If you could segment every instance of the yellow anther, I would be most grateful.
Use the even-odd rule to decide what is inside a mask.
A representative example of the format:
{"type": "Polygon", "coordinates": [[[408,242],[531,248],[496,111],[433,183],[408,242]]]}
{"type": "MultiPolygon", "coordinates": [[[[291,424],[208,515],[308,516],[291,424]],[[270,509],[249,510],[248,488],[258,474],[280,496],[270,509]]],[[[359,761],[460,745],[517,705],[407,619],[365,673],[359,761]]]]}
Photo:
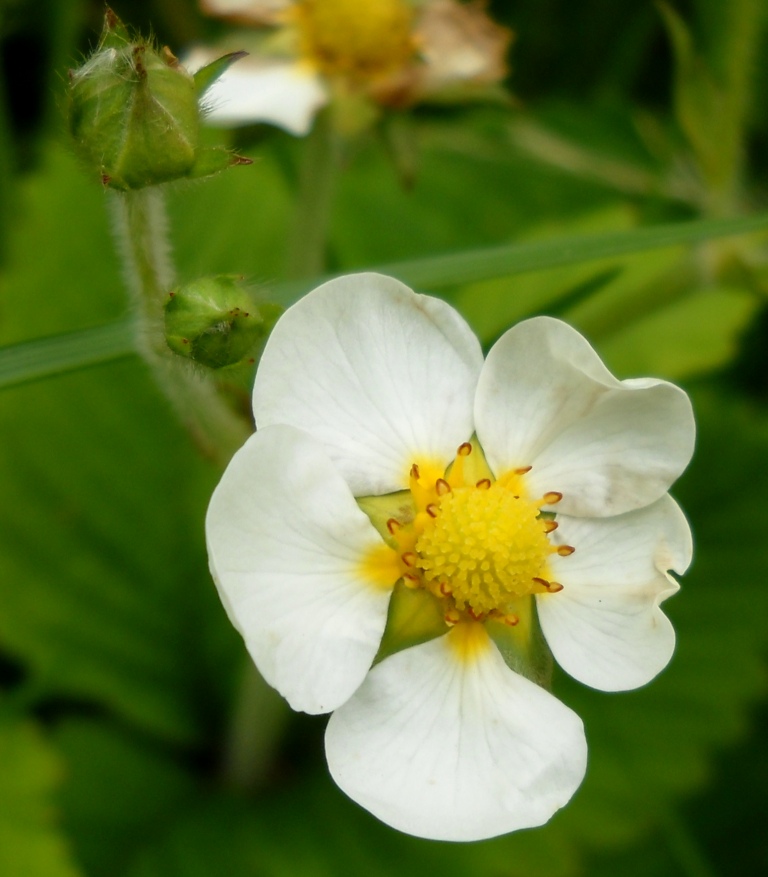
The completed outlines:
{"type": "Polygon", "coordinates": [[[487,478],[479,480],[476,484],[477,489],[486,490],[491,487],[491,483],[490,479],[487,478]]]}
{"type": "Polygon", "coordinates": [[[441,478],[436,481],[435,488],[438,497],[444,497],[451,492],[451,487],[449,483],[444,479],[441,478]]]}
{"type": "Polygon", "coordinates": [[[472,451],[472,446],[470,442],[466,442],[460,445],[457,452],[458,456],[465,457],[469,456],[472,451]]]}
{"type": "Polygon", "coordinates": [[[559,526],[558,522],[550,519],[543,519],[542,523],[545,533],[549,534],[550,533],[555,531],[559,526]]]}
{"type": "Polygon", "coordinates": [[[563,497],[562,493],[556,491],[552,491],[544,494],[542,501],[542,505],[550,505],[555,504],[561,501],[563,497]]]}
{"type": "Polygon", "coordinates": [[[558,555],[564,557],[569,556],[574,553],[575,549],[573,546],[566,545],[562,545],[557,547],[556,552],[558,555]]]}

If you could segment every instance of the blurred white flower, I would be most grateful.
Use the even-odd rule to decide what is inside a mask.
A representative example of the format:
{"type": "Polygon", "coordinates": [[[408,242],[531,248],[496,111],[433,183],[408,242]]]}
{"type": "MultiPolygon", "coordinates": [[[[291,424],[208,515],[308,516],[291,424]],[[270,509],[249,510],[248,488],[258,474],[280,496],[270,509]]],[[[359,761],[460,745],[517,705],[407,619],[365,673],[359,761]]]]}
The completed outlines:
{"type": "Polygon", "coordinates": [[[581,335],[557,319],[532,318],[507,331],[484,360],[478,342],[458,313],[438,299],[417,295],[394,279],[366,273],[329,281],[288,310],[278,323],[265,349],[253,390],[257,431],[232,460],[211,500],[206,524],[210,563],[222,599],[261,673],[298,711],[333,712],[325,737],[329,768],[339,787],[382,820],[405,832],[434,839],[475,840],[542,823],[569,800],[585,775],[586,744],[580,719],[524,673],[540,628],[556,660],[572,677],[601,690],[622,690],[644,685],[668,663],[674,648],[674,631],[658,605],[679,587],[668,571],[684,572],[691,558],[691,530],[667,490],[690,460],[694,438],[692,411],[686,393],[663,380],[616,380],[581,335]],[[373,664],[384,633],[392,630],[398,595],[414,595],[433,608],[439,629],[373,664]]]}
{"type": "MultiPolygon", "coordinates": [[[[261,31],[238,32],[239,48],[251,49],[251,55],[227,72],[213,88],[207,121],[216,125],[239,125],[261,121],[275,124],[299,136],[308,133],[316,111],[331,101],[359,97],[378,105],[402,108],[427,99],[462,100],[490,93],[507,74],[506,55],[512,33],[494,23],[485,13],[483,2],[467,4],[451,0],[327,0],[202,0],[203,11],[261,31]]],[[[192,70],[203,66],[222,53],[220,47],[196,46],[184,58],[185,66],[192,70]]]]}

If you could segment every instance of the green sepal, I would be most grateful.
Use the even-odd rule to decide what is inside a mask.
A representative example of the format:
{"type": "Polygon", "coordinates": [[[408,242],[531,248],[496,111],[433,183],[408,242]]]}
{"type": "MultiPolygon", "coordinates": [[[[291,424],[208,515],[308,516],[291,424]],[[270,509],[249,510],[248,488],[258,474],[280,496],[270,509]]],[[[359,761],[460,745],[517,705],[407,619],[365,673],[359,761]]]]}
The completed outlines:
{"type": "Polygon", "coordinates": [[[549,691],[551,687],[553,664],[553,657],[544,637],[539,624],[535,598],[529,595],[518,600],[515,605],[509,607],[509,612],[518,616],[519,620],[518,625],[510,626],[502,621],[491,619],[485,622],[487,632],[499,650],[506,664],[515,672],[549,691]]]}
{"type": "MultiPolygon", "coordinates": [[[[137,189],[181,179],[207,176],[237,164],[248,164],[251,160],[220,150],[204,149],[200,144],[199,84],[167,48],[160,49],[149,40],[130,35],[114,13],[108,10],[100,42],[95,52],[77,69],[70,72],[69,94],[69,127],[76,149],[89,167],[98,172],[103,184],[122,191],[137,189]]],[[[234,53],[225,57],[219,73],[243,54],[234,53]]],[[[215,77],[216,69],[209,76],[209,85],[215,77]]]]}
{"type": "Polygon", "coordinates": [[[238,51],[230,53],[219,58],[199,69],[193,76],[196,92],[198,97],[202,96],[233,63],[247,56],[249,53],[245,51],[238,51]]]}
{"type": "Polygon", "coordinates": [[[411,491],[405,490],[379,496],[356,497],[356,501],[362,511],[366,514],[377,531],[389,546],[396,549],[397,545],[386,524],[390,519],[395,518],[402,524],[410,523],[414,519],[416,512],[411,491]]]}
{"type": "Polygon", "coordinates": [[[374,664],[402,650],[424,643],[447,633],[448,629],[444,619],[444,610],[439,600],[426,590],[407,588],[401,579],[395,586],[390,601],[386,626],[378,652],[374,660],[374,664]]]}
{"type": "Polygon", "coordinates": [[[209,147],[198,150],[193,164],[188,173],[190,179],[205,177],[215,174],[230,167],[238,165],[249,165],[253,163],[251,159],[236,154],[222,147],[209,147]]]}
{"type": "Polygon", "coordinates": [[[99,44],[99,49],[112,48],[119,49],[130,43],[130,35],[127,28],[110,7],[106,7],[105,12],[103,28],[99,44]]]}
{"type": "Polygon", "coordinates": [[[219,369],[252,361],[282,311],[281,306],[271,303],[257,303],[235,276],[224,275],[198,279],[171,292],[165,307],[165,327],[168,346],[176,353],[208,368],[219,369]]]}

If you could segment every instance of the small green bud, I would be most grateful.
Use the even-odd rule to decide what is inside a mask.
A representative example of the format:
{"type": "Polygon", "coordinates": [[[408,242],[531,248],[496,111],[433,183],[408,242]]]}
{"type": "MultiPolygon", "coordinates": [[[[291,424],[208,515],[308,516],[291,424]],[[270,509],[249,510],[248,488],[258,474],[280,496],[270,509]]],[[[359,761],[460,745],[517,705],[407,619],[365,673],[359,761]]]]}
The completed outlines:
{"type": "Polygon", "coordinates": [[[171,292],[165,307],[165,323],[167,344],[174,352],[212,369],[219,369],[251,361],[282,311],[277,304],[255,302],[252,296],[240,283],[238,277],[223,275],[198,279],[171,292]]]}
{"type": "Polygon", "coordinates": [[[147,40],[131,36],[113,12],[108,9],[100,42],[95,52],[76,70],[70,71],[69,104],[69,126],[77,149],[88,164],[97,169],[104,184],[120,190],[137,189],[178,179],[206,176],[236,164],[250,164],[250,160],[233,154],[222,148],[200,148],[200,120],[199,97],[229,65],[245,53],[234,53],[218,60],[192,77],[167,48],[160,50],[147,40]]]}

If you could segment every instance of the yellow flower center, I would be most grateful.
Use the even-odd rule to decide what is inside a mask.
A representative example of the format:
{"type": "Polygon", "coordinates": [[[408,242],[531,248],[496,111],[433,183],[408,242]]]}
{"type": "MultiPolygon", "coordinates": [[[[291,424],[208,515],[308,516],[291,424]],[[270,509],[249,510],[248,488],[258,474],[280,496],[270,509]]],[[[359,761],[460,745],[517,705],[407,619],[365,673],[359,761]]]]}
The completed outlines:
{"type": "Polygon", "coordinates": [[[365,580],[390,587],[401,577],[407,588],[427,590],[440,601],[446,623],[450,626],[469,621],[500,620],[513,627],[522,622],[530,624],[531,594],[557,594],[564,586],[550,578],[549,559],[552,555],[569,556],[575,549],[571,546],[553,544],[548,536],[559,527],[553,516],[540,510],[562,500],[562,494],[553,490],[534,500],[528,494],[525,476],[531,467],[512,470],[495,481],[478,444],[463,443],[448,470],[421,460],[410,468],[408,501],[399,495],[397,516],[386,519],[386,544],[368,552],[360,569],[365,580]]]}
{"type": "Polygon", "coordinates": [[[325,74],[346,76],[358,80],[372,79],[392,72],[408,63],[415,53],[415,44],[412,33],[413,9],[408,0],[299,0],[296,9],[303,56],[311,61],[325,74]]]}
{"type": "Polygon", "coordinates": [[[539,505],[516,495],[499,481],[484,489],[473,486],[454,490],[443,498],[438,512],[416,541],[417,565],[422,571],[427,584],[441,586],[443,594],[450,593],[458,610],[471,609],[476,616],[502,610],[514,600],[540,590],[538,579],[544,579],[546,562],[553,550],[545,531],[539,505]]]}

